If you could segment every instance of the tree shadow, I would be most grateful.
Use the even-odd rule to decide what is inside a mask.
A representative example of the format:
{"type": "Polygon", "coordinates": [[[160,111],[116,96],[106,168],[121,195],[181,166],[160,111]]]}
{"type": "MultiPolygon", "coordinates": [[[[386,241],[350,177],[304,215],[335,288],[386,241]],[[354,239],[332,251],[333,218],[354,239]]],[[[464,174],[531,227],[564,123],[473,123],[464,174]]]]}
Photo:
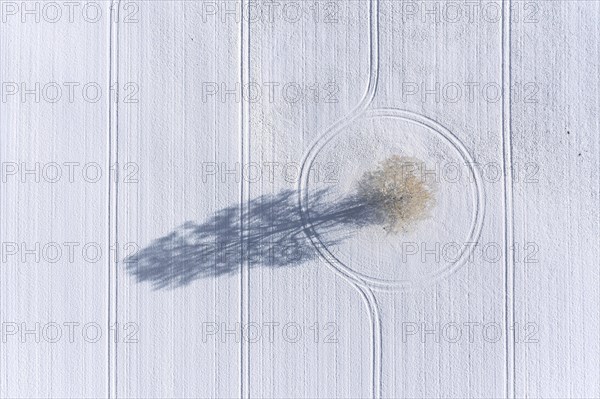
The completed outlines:
{"type": "MultiPolygon", "coordinates": [[[[201,223],[188,221],[169,234],[152,242],[148,247],[125,259],[125,268],[140,282],[151,283],[155,289],[170,288],[185,286],[197,279],[238,273],[242,260],[247,260],[251,267],[289,267],[299,265],[317,257],[316,250],[305,233],[296,191],[286,190],[274,195],[263,195],[250,201],[242,216],[239,205],[222,208],[212,217],[201,223]],[[246,224],[242,231],[241,221],[246,224]],[[241,239],[243,230],[246,239],[241,239]]],[[[344,232],[370,225],[384,223],[384,217],[379,207],[358,193],[337,201],[327,200],[329,190],[323,189],[312,194],[309,215],[312,224],[322,232],[336,234],[323,234],[324,237],[335,237],[322,242],[329,247],[335,245],[348,237],[344,232]]]]}

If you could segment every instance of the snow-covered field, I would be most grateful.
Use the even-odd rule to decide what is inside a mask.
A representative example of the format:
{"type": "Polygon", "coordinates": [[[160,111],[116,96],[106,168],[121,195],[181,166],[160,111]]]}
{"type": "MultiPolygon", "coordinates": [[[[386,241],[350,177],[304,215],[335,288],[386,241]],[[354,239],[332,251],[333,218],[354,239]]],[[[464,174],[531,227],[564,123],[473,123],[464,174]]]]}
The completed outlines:
{"type": "Polygon", "coordinates": [[[0,397],[224,397],[331,398],[600,397],[600,1],[459,0],[227,0],[1,1],[0,6],[0,179],[0,397]],[[400,192],[381,214],[364,204],[365,184],[370,189],[392,159],[407,161],[400,192]],[[399,216],[390,224],[389,211],[394,205],[399,216]]]}

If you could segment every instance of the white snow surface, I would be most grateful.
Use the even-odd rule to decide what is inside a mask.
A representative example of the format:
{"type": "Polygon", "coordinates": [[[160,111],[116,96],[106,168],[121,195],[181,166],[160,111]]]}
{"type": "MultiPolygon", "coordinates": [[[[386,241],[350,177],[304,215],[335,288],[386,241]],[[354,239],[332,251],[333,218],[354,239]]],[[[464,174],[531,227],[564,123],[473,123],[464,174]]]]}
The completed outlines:
{"type": "Polygon", "coordinates": [[[53,2],[1,0],[0,5],[0,168],[0,397],[253,398],[592,398],[600,395],[600,1],[528,1],[284,0],[275,3],[259,0],[142,0],[53,2]],[[361,177],[395,154],[420,160],[420,177],[433,179],[435,204],[428,216],[392,234],[355,197],[361,177]]]}

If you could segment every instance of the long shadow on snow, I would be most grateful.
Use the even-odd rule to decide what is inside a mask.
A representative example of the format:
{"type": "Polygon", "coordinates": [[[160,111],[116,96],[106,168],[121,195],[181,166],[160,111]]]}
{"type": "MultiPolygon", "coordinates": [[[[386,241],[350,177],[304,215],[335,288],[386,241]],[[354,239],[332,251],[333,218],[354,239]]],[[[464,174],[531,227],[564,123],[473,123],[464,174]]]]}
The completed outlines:
{"type": "MultiPolygon", "coordinates": [[[[218,211],[214,216],[200,223],[188,221],[169,234],[156,240],[133,256],[125,259],[126,269],[140,282],[149,282],[157,289],[184,286],[199,278],[237,273],[243,256],[248,260],[250,267],[262,266],[274,268],[299,265],[318,256],[315,249],[304,232],[296,191],[286,190],[276,195],[264,195],[250,201],[244,215],[246,240],[243,249],[241,237],[241,217],[239,205],[227,207],[218,211]]],[[[324,234],[320,237],[339,237],[323,242],[327,246],[335,245],[347,237],[342,233],[350,228],[358,228],[368,225],[382,223],[382,214],[375,205],[369,204],[359,193],[334,203],[326,201],[327,190],[321,190],[311,196],[310,220],[320,231],[338,234],[324,234]]]]}

